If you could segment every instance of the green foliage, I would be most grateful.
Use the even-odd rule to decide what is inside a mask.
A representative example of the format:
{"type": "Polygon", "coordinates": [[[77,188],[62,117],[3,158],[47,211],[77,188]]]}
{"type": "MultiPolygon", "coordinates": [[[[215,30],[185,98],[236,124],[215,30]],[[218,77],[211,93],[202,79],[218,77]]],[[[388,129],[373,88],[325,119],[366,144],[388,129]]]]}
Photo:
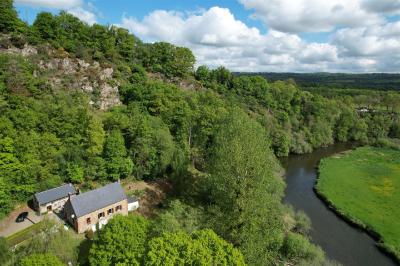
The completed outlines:
{"type": "Polygon", "coordinates": [[[19,264],[21,266],[62,266],[64,265],[57,257],[53,255],[48,253],[49,254],[33,254],[26,257],[21,260],[19,264]]]}
{"type": "Polygon", "coordinates": [[[13,32],[18,30],[22,30],[24,25],[19,19],[16,11],[14,7],[13,6],[13,0],[2,0],[0,3],[0,32],[2,33],[6,33],[13,32]]]}
{"type": "Polygon", "coordinates": [[[201,229],[202,225],[207,223],[206,220],[206,213],[202,209],[193,207],[188,205],[184,203],[179,200],[172,200],[169,204],[167,209],[163,212],[154,220],[152,228],[152,235],[160,235],[164,232],[169,232],[173,233],[183,231],[187,233],[191,233],[196,230],[201,229]]]}
{"type": "Polygon", "coordinates": [[[89,259],[90,265],[120,265],[124,264],[129,265],[141,265],[145,251],[148,229],[149,224],[147,220],[139,216],[116,216],[100,231],[95,236],[89,255],[89,259]]]}
{"type": "Polygon", "coordinates": [[[324,253],[320,247],[318,247],[311,243],[309,241],[305,236],[298,234],[289,232],[286,237],[283,244],[282,248],[282,252],[289,261],[293,261],[297,264],[310,265],[322,265],[324,261],[324,253]]]}
{"type": "Polygon", "coordinates": [[[125,142],[121,132],[118,130],[112,130],[107,136],[104,149],[104,158],[107,164],[107,173],[110,179],[114,181],[118,180],[118,179],[127,177],[132,171],[133,165],[132,161],[127,156],[127,152],[125,146],[125,142]]]}
{"type": "Polygon", "coordinates": [[[162,236],[151,239],[148,245],[149,245],[144,265],[245,265],[244,259],[242,254],[230,244],[219,237],[211,230],[204,230],[200,231],[195,231],[191,236],[183,232],[169,233],[164,233],[162,236]]]}
{"type": "Polygon", "coordinates": [[[55,256],[59,260],[63,262],[63,265],[69,262],[75,263],[78,258],[78,254],[77,249],[79,245],[80,241],[76,237],[75,233],[70,230],[66,231],[63,226],[55,223],[49,220],[43,221],[39,231],[35,232],[28,240],[25,245],[21,245],[15,252],[16,259],[19,259],[27,257],[32,254],[51,254],[55,256]]]}
{"type": "Polygon", "coordinates": [[[66,173],[67,171],[67,176],[70,182],[75,183],[82,183],[84,180],[84,169],[80,166],[75,164],[69,163],[67,166],[66,173]]]}
{"type": "Polygon", "coordinates": [[[0,237],[0,264],[3,265],[7,265],[8,261],[11,259],[12,255],[11,250],[10,252],[8,244],[6,241],[4,237],[0,237]]]}
{"type": "Polygon", "coordinates": [[[211,218],[216,231],[235,245],[243,252],[247,263],[254,265],[267,264],[273,264],[282,240],[282,233],[283,227],[280,201],[283,191],[283,184],[275,175],[278,165],[270,149],[267,135],[263,128],[257,123],[248,119],[247,115],[238,110],[233,110],[218,128],[213,145],[214,149],[210,159],[210,174],[206,184],[206,189],[210,194],[208,201],[212,203],[210,211],[212,212],[211,218]]]}
{"type": "Polygon", "coordinates": [[[300,210],[301,211],[296,212],[295,217],[296,222],[295,224],[294,231],[303,235],[307,235],[311,229],[311,223],[310,219],[304,212],[300,210]]]}
{"type": "Polygon", "coordinates": [[[191,51],[187,48],[177,47],[171,44],[163,42],[159,42],[147,46],[149,50],[149,55],[144,61],[144,66],[150,69],[150,71],[157,72],[164,74],[167,78],[176,77],[184,77],[190,74],[194,71],[193,67],[195,62],[195,58],[191,51]]]}

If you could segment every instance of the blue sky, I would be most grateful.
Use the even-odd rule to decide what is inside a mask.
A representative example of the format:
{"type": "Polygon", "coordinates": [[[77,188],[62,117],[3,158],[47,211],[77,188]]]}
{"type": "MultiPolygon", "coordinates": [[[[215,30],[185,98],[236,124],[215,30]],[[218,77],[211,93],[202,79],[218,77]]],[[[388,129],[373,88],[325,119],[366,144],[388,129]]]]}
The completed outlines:
{"type": "Polygon", "coordinates": [[[142,0],[115,0],[111,1],[101,0],[16,0],[15,5],[21,18],[32,24],[37,13],[43,11],[57,13],[61,10],[65,10],[88,23],[112,24],[125,27],[146,42],[165,41],[191,48],[197,58],[197,65],[205,64],[211,67],[223,65],[234,71],[242,71],[347,72],[400,72],[400,0],[258,0],[154,0],[150,1],[142,0]]]}

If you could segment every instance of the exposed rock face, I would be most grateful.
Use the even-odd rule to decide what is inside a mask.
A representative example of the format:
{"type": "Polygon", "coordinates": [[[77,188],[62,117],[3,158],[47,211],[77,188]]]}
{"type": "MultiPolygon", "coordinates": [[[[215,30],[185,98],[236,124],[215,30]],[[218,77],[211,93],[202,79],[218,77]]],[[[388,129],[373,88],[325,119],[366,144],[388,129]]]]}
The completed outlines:
{"type": "Polygon", "coordinates": [[[80,90],[87,93],[90,97],[90,104],[103,110],[108,109],[114,106],[121,104],[118,91],[119,84],[113,77],[113,68],[110,67],[102,68],[98,62],[89,63],[84,60],[75,58],[70,58],[68,54],[64,51],[58,51],[51,48],[47,48],[47,56],[50,59],[38,59],[38,50],[34,47],[25,45],[22,49],[15,48],[3,49],[0,52],[19,54],[26,57],[29,57],[32,61],[37,63],[39,70],[34,72],[34,76],[44,76],[51,86],[56,89],[80,90]]]}

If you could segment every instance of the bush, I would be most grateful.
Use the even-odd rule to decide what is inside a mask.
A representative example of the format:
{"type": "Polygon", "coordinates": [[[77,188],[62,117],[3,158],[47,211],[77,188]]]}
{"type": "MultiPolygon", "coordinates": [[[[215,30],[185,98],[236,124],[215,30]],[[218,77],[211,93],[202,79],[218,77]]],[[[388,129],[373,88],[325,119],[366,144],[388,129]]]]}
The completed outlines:
{"type": "Polygon", "coordinates": [[[93,230],[89,229],[91,230],[88,230],[85,232],[85,236],[87,239],[92,240],[94,238],[94,234],[93,230]]]}
{"type": "Polygon", "coordinates": [[[11,36],[10,40],[13,45],[18,48],[22,49],[27,42],[25,37],[24,36],[19,34],[13,33],[11,36]]]}
{"type": "Polygon", "coordinates": [[[0,39],[0,48],[7,49],[11,47],[12,45],[12,44],[9,38],[5,37],[4,37],[0,39]]]}
{"type": "Polygon", "coordinates": [[[309,232],[311,228],[311,222],[309,217],[302,211],[298,211],[295,216],[296,223],[295,226],[294,230],[299,233],[303,235],[307,235],[309,232]]]}
{"type": "Polygon", "coordinates": [[[290,232],[286,237],[283,244],[282,248],[282,252],[289,260],[298,262],[303,261],[307,261],[310,263],[307,265],[314,264],[322,264],[325,259],[324,253],[321,248],[309,242],[307,238],[299,234],[290,232]]]}
{"type": "Polygon", "coordinates": [[[63,266],[64,264],[55,256],[51,254],[32,254],[22,259],[19,264],[21,266],[63,266]]]}

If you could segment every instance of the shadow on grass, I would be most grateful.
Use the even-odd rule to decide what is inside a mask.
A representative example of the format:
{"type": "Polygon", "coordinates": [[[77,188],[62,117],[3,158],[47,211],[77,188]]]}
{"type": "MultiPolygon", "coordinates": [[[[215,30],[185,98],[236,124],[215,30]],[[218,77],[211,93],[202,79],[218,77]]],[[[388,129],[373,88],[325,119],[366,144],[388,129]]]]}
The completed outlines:
{"type": "Polygon", "coordinates": [[[93,242],[92,240],[86,239],[83,241],[82,241],[78,248],[79,249],[78,258],[79,265],[86,266],[90,265],[88,259],[89,251],[93,242]]]}

